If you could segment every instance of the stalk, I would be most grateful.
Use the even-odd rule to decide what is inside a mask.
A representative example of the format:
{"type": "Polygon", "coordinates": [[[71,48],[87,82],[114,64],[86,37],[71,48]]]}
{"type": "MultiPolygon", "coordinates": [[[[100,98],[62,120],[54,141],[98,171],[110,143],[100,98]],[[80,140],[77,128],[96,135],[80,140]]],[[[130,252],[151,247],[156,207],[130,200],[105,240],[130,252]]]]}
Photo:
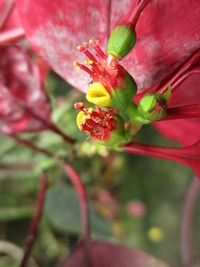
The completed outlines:
{"type": "Polygon", "coordinates": [[[26,242],[24,250],[24,253],[21,261],[19,267],[26,267],[28,263],[28,261],[34,242],[36,238],[37,232],[41,217],[45,198],[46,194],[47,184],[47,177],[45,173],[43,173],[40,177],[40,187],[38,195],[37,200],[36,208],[34,216],[32,220],[30,228],[26,242]]]}
{"type": "Polygon", "coordinates": [[[189,186],[186,193],[184,205],[183,210],[183,215],[181,229],[181,250],[182,260],[183,266],[187,267],[194,263],[193,260],[194,258],[192,244],[192,225],[195,207],[197,203],[197,201],[200,191],[200,184],[198,180],[194,177],[189,186]]]}
{"type": "Polygon", "coordinates": [[[72,166],[68,164],[64,164],[63,166],[63,170],[67,173],[77,192],[79,199],[81,214],[83,229],[83,238],[86,240],[90,239],[89,238],[89,218],[88,213],[89,215],[88,209],[88,205],[86,193],[85,189],[78,174],[77,173],[73,168],[72,166]]]}
{"type": "Polygon", "coordinates": [[[12,10],[14,2],[12,1],[14,0],[6,0],[8,1],[4,1],[3,8],[2,12],[1,10],[0,19],[0,30],[2,29],[12,10]]]}
{"type": "Polygon", "coordinates": [[[23,28],[15,28],[17,29],[8,30],[4,32],[1,32],[0,35],[0,46],[6,45],[9,44],[14,43],[21,40],[25,38],[25,34],[23,28]]]}
{"type": "Polygon", "coordinates": [[[198,142],[192,145],[187,147],[177,148],[172,148],[156,146],[152,146],[144,144],[137,143],[131,142],[120,149],[125,152],[132,154],[142,155],[159,158],[168,160],[173,161],[184,164],[192,168],[200,180],[200,142],[198,142]]]}
{"type": "Polygon", "coordinates": [[[139,0],[135,9],[135,7],[130,8],[131,11],[132,12],[127,15],[129,17],[128,22],[128,24],[132,27],[130,28],[135,29],[136,25],[141,14],[147,5],[151,0],[139,0]]]}

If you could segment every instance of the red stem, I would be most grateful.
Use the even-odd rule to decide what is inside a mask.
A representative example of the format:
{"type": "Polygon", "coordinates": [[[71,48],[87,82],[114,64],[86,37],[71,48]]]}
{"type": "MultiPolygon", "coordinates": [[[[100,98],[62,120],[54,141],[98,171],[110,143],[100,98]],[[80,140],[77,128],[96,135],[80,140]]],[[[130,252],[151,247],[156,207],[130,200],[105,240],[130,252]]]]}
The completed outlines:
{"type": "Polygon", "coordinates": [[[25,34],[23,28],[17,28],[15,29],[14,29],[3,32],[0,33],[0,46],[12,43],[14,43],[21,40],[25,38],[25,34]]]}
{"type": "Polygon", "coordinates": [[[200,72],[200,68],[195,68],[197,69],[193,69],[190,71],[188,71],[181,76],[171,87],[173,93],[174,95],[174,93],[177,89],[180,84],[182,83],[188,78],[193,75],[198,74],[199,76],[200,72]]]}
{"type": "Polygon", "coordinates": [[[38,228],[42,213],[43,206],[45,198],[47,186],[47,179],[46,174],[43,173],[40,177],[40,187],[38,195],[37,200],[36,208],[34,216],[32,220],[28,236],[26,242],[25,246],[24,251],[23,257],[19,266],[20,267],[26,267],[28,262],[28,261],[33,245],[36,238],[38,228]]]}
{"type": "Polygon", "coordinates": [[[8,20],[9,14],[10,14],[13,7],[13,0],[11,0],[7,1],[9,0],[5,1],[4,0],[3,9],[0,15],[0,29],[2,29],[2,28],[6,22],[7,18],[8,20]]]}
{"type": "Polygon", "coordinates": [[[67,164],[66,163],[63,167],[64,171],[67,173],[77,192],[79,200],[80,206],[81,214],[83,229],[83,238],[86,240],[90,239],[89,238],[89,218],[88,213],[89,215],[88,209],[88,205],[86,193],[85,189],[78,174],[77,173],[72,167],[71,165],[67,164]]]}
{"type": "Polygon", "coordinates": [[[67,173],[77,192],[78,198],[79,198],[79,202],[81,214],[83,231],[83,239],[85,251],[86,260],[88,264],[87,266],[90,267],[94,267],[92,258],[90,253],[89,240],[90,231],[89,214],[88,203],[85,189],[78,174],[77,173],[70,164],[64,164],[63,167],[64,171],[67,173]]]}
{"type": "Polygon", "coordinates": [[[181,250],[182,260],[183,266],[187,267],[191,265],[193,263],[193,259],[192,238],[192,224],[195,207],[197,203],[197,199],[200,191],[200,183],[195,176],[194,178],[190,184],[186,193],[185,204],[184,202],[183,212],[183,216],[181,228],[181,250]]]}
{"type": "Polygon", "coordinates": [[[71,144],[75,143],[75,140],[69,137],[57,127],[54,123],[43,118],[37,114],[35,114],[35,112],[23,102],[21,101],[17,98],[9,91],[7,90],[12,98],[16,101],[17,101],[18,105],[20,105],[20,107],[31,115],[31,116],[39,121],[44,125],[50,130],[59,135],[63,138],[63,140],[71,144]]]}
{"type": "Polygon", "coordinates": [[[33,117],[41,122],[50,130],[59,135],[63,138],[63,140],[71,144],[74,144],[75,142],[75,140],[69,137],[63,132],[52,122],[48,121],[36,114],[29,108],[25,106],[24,109],[33,117]]]}
{"type": "Polygon", "coordinates": [[[199,155],[200,143],[198,142],[192,145],[187,147],[177,148],[162,147],[158,146],[153,146],[131,142],[123,147],[122,146],[122,151],[129,152],[127,153],[134,154],[143,155],[153,157],[164,159],[181,163],[186,165],[192,168],[196,173],[200,180],[200,157],[199,155]]]}
{"type": "Polygon", "coordinates": [[[41,153],[49,157],[52,157],[53,159],[54,155],[52,153],[44,149],[39,147],[40,146],[37,146],[33,143],[31,141],[25,140],[21,138],[16,135],[12,134],[13,135],[6,135],[9,137],[13,139],[18,143],[21,144],[26,147],[36,152],[41,153]]]}
{"type": "Polygon", "coordinates": [[[196,104],[198,105],[181,106],[180,107],[168,108],[167,111],[167,115],[159,121],[170,120],[182,119],[189,118],[200,118],[200,104],[196,104]]]}
{"type": "Polygon", "coordinates": [[[169,76],[162,81],[154,86],[154,87],[147,89],[137,94],[134,98],[134,102],[138,103],[141,99],[146,93],[153,93],[158,92],[163,93],[167,91],[170,85],[172,89],[172,92],[173,94],[176,89],[185,79],[194,74],[199,74],[200,70],[198,69],[196,69],[189,71],[190,68],[197,63],[200,59],[200,51],[199,51],[188,60],[178,68],[175,73],[173,70],[169,76]]]}
{"type": "Polygon", "coordinates": [[[142,12],[147,5],[151,0],[139,0],[135,9],[134,7],[130,8],[131,12],[131,14],[128,14],[129,20],[128,18],[128,23],[131,27],[131,28],[135,29],[135,27],[142,12]]]}
{"type": "MultiPolygon", "coordinates": [[[[182,78],[183,76],[189,69],[190,68],[200,60],[200,51],[199,51],[183,65],[181,66],[172,78],[167,81],[162,87],[158,88],[157,92],[163,93],[167,91],[170,84],[171,87],[173,87],[175,83],[177,87],[178,83],[179,85],[179,79],[181,83],[183,81],[182,78]]],[[[186,75],[185,79],[187,77],[187,73],[186,75]]]]}

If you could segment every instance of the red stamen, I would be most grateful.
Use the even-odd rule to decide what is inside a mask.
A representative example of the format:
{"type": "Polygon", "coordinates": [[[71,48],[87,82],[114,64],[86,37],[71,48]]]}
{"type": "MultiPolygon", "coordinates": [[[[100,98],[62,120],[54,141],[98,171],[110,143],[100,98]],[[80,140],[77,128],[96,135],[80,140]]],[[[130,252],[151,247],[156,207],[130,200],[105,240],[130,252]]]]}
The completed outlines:
{"type": "Polygon", "coordinates": [[[91,60],[95,63],[97,62],[97,60],[91,53],[91,51],[90,53],[87,49],[85,52],[84,50],[84,54],[91,60]]]}
{"type": "Polygon", "coordinates": [[[74,65],[77,69],[81,69],[88,73],[91,77],[92,76],[94,75],[93,71],[86,67],[85,65],[81,64],[80,63],[75,61],[74,64],[74,65]]]}
{"type": "Polygon", "coordinates": [[[93,47],[96,51],[100,58],[105,59],[106,59],[107,56],[105,54],[99,46],[99,42],[97,39],[96,41],[92,41],[90,42],[93,47]]]}
{"type": "Polygon", "coordinates": [[[84,104],[81,102],[74,104],[74,108],[82,110],[86,115],[90,114],[90,116],[86,116],[80,126],[81,126],[81,130],[86,132],[88,135],[90,137],[97,140],[105,140],[109,139],[111,134],[116,128],[116,121],[110,112],[104,110],[100,108],[99,107],[96,111],[92,111],[87,108],[84,108],[84,104]]]}
{"type": "Polygon", "coordinates": [[[78,110],[78,109],[81,110],[84,108],[84,103],[82,102],[78,102],[74,104],[74,108],[78,110]]]}

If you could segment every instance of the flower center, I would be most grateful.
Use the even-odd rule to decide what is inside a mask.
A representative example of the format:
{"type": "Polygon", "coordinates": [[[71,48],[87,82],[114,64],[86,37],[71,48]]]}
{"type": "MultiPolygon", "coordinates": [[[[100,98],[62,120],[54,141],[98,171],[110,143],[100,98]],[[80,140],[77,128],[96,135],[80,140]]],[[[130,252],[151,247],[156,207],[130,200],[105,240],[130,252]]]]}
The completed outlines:
{"type": "Polygon", "coordinates": [[[85,41],[82,47],[80,44],[77,48],[78,50],[86,55],[87,59],[84,61],[85,65],[82,64],[76,61],[73,63],[76,68],[77,69],[81,69],[88,73],[91,77],[93,81],[94,82],[98,82],[102,83],[109,93],[111,93],[111,90],[119,85],[124,76],[124,70],[120,64],[118,63],[118,59],[116,58],[112,55],[106,55],[99,46],[99,42],[97,39],[96,41],[90,40],[88,45],[87,41],[86,43],[85,41]],[[95,56],[88,50],[89,48],[89,43],[93,47],[96,52],[96,56],[95,56]],[[84,66],[87,65],[91,67],[84,66]]]}
{"type": "Polygon", "coordinates": [[[85,131],[88,135],[90,137],[94,139],[102,141],[107,140],[110,138],[112,132],[116,129],[117,125],[116,121],[111,112],[98,108],[95,111],[91,108],[86,108],[84,107],[84,103],[80,102],[74,104],[75,109],[78,109],[82,111],[78,114],[77,118],[77,122],[78,126],[81,131],[85,131]]]}

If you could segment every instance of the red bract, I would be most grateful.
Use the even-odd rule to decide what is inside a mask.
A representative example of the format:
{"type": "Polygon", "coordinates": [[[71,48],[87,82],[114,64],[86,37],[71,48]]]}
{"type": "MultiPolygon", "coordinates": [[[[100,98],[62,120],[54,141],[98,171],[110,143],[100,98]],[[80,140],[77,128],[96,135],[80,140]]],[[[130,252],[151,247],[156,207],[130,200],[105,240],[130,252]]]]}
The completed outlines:
{"type": "MultiPolygon", "coordinates": [[[[88,88],[88,83],[90,79],[83,71],[76,72],[72,64],[75,58],[79,61],[83,60],[76,49],[76,46],[91,38],[100,40],[100,45],[105,49],[108,37],[113,27],[120,23],[127,22],[131,13],[137,5],[137,0],[126,0],[120,1],[120,6],[116,0],[109,1],[91,0],[73,1],[57,0],[59,1],[37,0],[16,0],[17,7],[21,17],[22,23],[30,43],[37,53],[46,60],[53,68],[59,74],[78,89],[86,92],[88,88]]],[[[174,71],[174,69],[182,64],[186,59],[190,58],[199,47],[200,35],[200,30],[199,26],[200,22],[200,7],[197,0],[191,0],[177,1],[171,0],[158,2],[152,0],[143,11],[136,26],[137,40],[136,45],[132,51],[122,60],[121,64],[132,74],[136,81],[139,89],[150,88],[174,71]]],[[[199,130],[199,124],[192,121],[185,120],[176,123],[178,129],[175,128],[173,122],[162,122],[157,124],[159,129],[165,129],[165,135],[180,141],[185,144],[191,143],[197,140],[199,130]],[[183,133],[186,128],[190,129],[190,125],[197,130],[187,134],[187,141],[183,133]],[[170,123],[173,127],[168,127],[170,123]],[[190,135],[191,141],[188,140],[190,135]]],[[[188,104],[199,103],[198,74],[194,72],[184,82],[172,97],[171,104],[169,104],[174,106],[188,104]]]]}
{"type": "Polygon", "coordinates": [[[42,130],[46,128],[45,124],[38,120],[36,117],[39,116],[48,122],[50,119],[51,112],[50,107],[50,103],[42,85],[39,68],[27,52],[22,48],[14,46],[11,46],[0,49],[0,59],[1,57],[0,66],[0,130],[8,134],[24,132],[29,132],[42,130]]]}
{"type": "Polygon", "coordinates": [[[15,6],[14,0],[0,0],[0,45],[1,45],[14,42],[20,40],[25,37],[24,36],[24,31],[21,25],[21,22],[19,17],[18,12],[15,6]]]}
{"type": "Polygon", "coordinates": [[[16,10],[14,0],[0,0],[0,15],[1,13],[0,20],[0,27],[2,31],[8,30],[21,27],[21,22],[18,13],[17,8],[16,10]]]}
{"type": "MultiPolygon", "coordinates": [[[[123,0],[119,2],[115,0],[111,1],[89,0],[70,1],[60,0],[56,1],[40,0],[16,0],[17,5],[25,31],[30,42],[36,52],[46,60],[53,68],[53,69],[77,88],[85,92],[87,91],[89,79],[85,74],[81,72],[77,75],[73,68],[72,63],[75,59],[81,59],[77,51],[75,51],[76,46],[90,39],[99,39],[101,42],[101,46],[105,48],[111,29],[119,23],[128,20],[127,14],[136,7],[138,1],[134,0],[123,0]]],[[[178,65],[191,55],[199,46],[200,34],[200,15],[199,17],[200,7],[197,0],[191,0],[179,1],[169,0],[167,1],[151,1],[147,6],[139,19],[136,29],[138,39],[135,47],[129,55],[122,61],[122,65],[132,74],[140,88],[148,88],[167,75],[174,67],[178,65]]]]}
{"type": "Polygon", "coordinates": [[[62,267],[87,267],[91,266],[98,267],[109,267],[113,266],[118,267],[148,267],[170,267],[169,265],[158,259],[143,252],[133,249],[128,248],[121,245],[112,244],[107,242],[99,241],[94,241],[90,243],[90,252],[88,256],[90,256],[90,262],[86,254],[84,254],[84,246],[80,245],[71,256],[67,262],[62,267]]]}

